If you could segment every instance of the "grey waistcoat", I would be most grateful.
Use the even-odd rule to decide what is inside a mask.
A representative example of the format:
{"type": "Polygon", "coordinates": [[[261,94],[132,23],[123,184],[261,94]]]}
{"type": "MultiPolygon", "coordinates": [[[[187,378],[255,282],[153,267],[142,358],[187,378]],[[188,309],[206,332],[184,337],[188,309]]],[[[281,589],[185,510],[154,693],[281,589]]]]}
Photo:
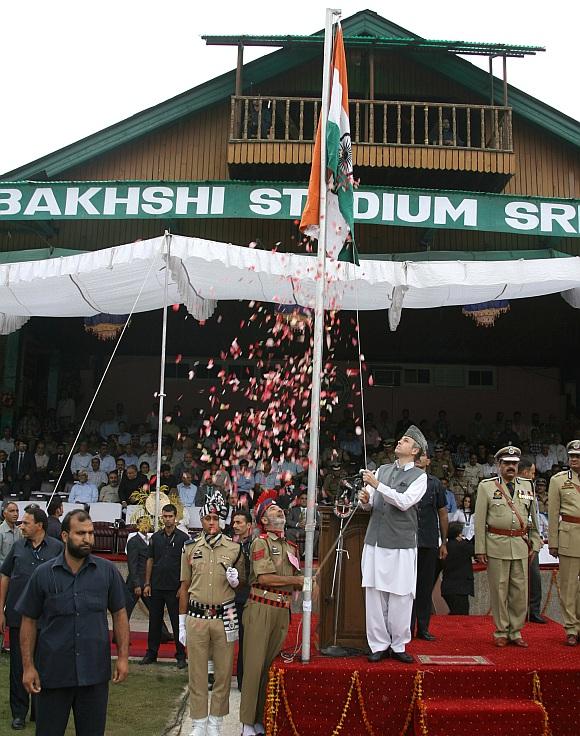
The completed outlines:
{"type": "MultiPolygon", "coordinates": [[[[386,501],[380,492],[375,491],[373,498],[373,508],[364,543],[368,545],[392,549],[416,548],[417,544],[418,519],[416,505],[403,512],[386,501]]],[[[413,467],[406,470],[399,468],[395,464],[381,465],[377,474],[378,481],[401,493],[405,492],[412,483],[424,473],[419,468],[413,467]]]]}

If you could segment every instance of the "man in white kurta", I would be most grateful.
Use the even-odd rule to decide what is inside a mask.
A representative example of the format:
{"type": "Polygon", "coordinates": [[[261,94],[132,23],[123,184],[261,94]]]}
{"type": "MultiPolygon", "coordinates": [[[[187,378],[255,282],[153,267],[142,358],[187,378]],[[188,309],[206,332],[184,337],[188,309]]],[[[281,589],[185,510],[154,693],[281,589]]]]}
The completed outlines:
{"type": "Polygon", "coordinates": [[[412,425],[398,443],[395,452],[397,459],[394,464],[381,466],[375,473],[363,470],[363,479],[367,485],[360,495],[362,507],[372,512],[362,554],[362,585],[365,589],[367,640],[371,651],[369,662],[389,657],[405,663],[413,662],[413,658],[404,650],[411,638],[410,623],[416,583],[417,537],[417,512],[415,507],[426,491],[428,477],[414,463],[426,450],[426,440],[420,431],[412,425]]]}

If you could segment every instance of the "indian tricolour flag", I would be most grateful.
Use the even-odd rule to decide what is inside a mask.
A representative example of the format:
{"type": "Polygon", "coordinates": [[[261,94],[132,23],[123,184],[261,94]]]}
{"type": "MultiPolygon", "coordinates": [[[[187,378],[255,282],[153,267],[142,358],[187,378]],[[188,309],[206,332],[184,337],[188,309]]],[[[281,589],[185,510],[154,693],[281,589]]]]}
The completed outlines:
{"type": "MultiPolygon", "coordinates": [[[[325,140],[326,146],[326,162],[328,173],[327,190],[326,237],[326,252],[329,258],[359,264],[354,238],[353,207],[353,185],[352,154],[348,105],[348,88],[346,62],[342,32],[340,24],[338,24],[334,45],[330,84],[331,89],[325,140]]],[[[300,229],[308,236],[318,239],[320,232],[320,186],[321,128],[321,118],[319,118],[306,205],[302,215],[300,229]]]]}

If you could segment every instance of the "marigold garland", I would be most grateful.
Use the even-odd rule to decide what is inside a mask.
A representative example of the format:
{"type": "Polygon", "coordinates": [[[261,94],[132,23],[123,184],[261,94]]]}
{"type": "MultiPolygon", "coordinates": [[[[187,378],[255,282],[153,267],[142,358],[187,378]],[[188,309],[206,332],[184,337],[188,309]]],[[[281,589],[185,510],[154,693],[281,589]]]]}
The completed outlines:
{"type": "Polygon", "coordinates": [[[550,729],[548,712],[543,704],[540,679],[536,670],[533,674],[532,689],[533,690],[532,697],[533,702],[535,702],[542,711],[544,719],[544,726],[542,736],[552,736],[551,727],[550,729]]]}
{"type": "Polygon", "coordinates": [[[364,724],[370,736],[375,736],[374,731],[370,723],[364,702],[362,694],[362,686],[358,672],[354,672],[355,677],[354,677],[357,690],[357,694],[359,705],[362,715],[364,724]]]}
{"type": "Polygon", "coordinates": [[[422,699],[422,686],[424,673],[418,669],[415,675],[412,695],[411,700],[404,725],[399,736],[405,736],[407,733],[412,720],[415,706],[418,698],[422,699]]]}
{"type": "Polygon", "coordinates": [[[271,667],[268,679],[266,703],[266,733],[270,736],[276,736],[278,728],[277,719],[280,702],[280,671],[275,667],[271,667]]]}
{"type": "Polygon", "coordinates": [[[280,677],[279,682],[285,709],[291,729],[292,729],[293,736],[300,736],[295,725],[287,697],[286,691],[284,683],[284,671],[280,669],[280,677]]]}

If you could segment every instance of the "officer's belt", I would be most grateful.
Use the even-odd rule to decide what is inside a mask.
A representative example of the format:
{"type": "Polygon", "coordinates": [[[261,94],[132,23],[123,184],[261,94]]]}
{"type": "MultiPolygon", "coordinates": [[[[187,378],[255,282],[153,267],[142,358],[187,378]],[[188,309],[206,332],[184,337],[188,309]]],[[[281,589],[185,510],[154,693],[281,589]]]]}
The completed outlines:
{"type": "Polygon", "coordinates": [[[523,537],[527,536],[528,530],[524,529],[511,530],[501,529],[495,527],[487,526],[487,532],[490,533],[504,536],[515,537],[523,537]]]}
{"type": "Polygon", "coordinates": [[[204,604],[190,599],[188,605],[187,615],[197,618],[211,620],[224,619],[224,613],[235,601],[229,601],[222,604],[211,605],[209,604],[204,604]]]}
{"type": "Polygon", "coordinates": [[[290,608],[291,592],[283,591],[274,592],[263,587],[258,587],[252,586],[250,591],[249,598],[251,600],[268,605],[281,608],[290,608]]]}
{"type": "Polygon", "coordinates": [[[561,520],[565,522],[580,524],[580,517],[568,515],[561,515],[561,520]]]}

